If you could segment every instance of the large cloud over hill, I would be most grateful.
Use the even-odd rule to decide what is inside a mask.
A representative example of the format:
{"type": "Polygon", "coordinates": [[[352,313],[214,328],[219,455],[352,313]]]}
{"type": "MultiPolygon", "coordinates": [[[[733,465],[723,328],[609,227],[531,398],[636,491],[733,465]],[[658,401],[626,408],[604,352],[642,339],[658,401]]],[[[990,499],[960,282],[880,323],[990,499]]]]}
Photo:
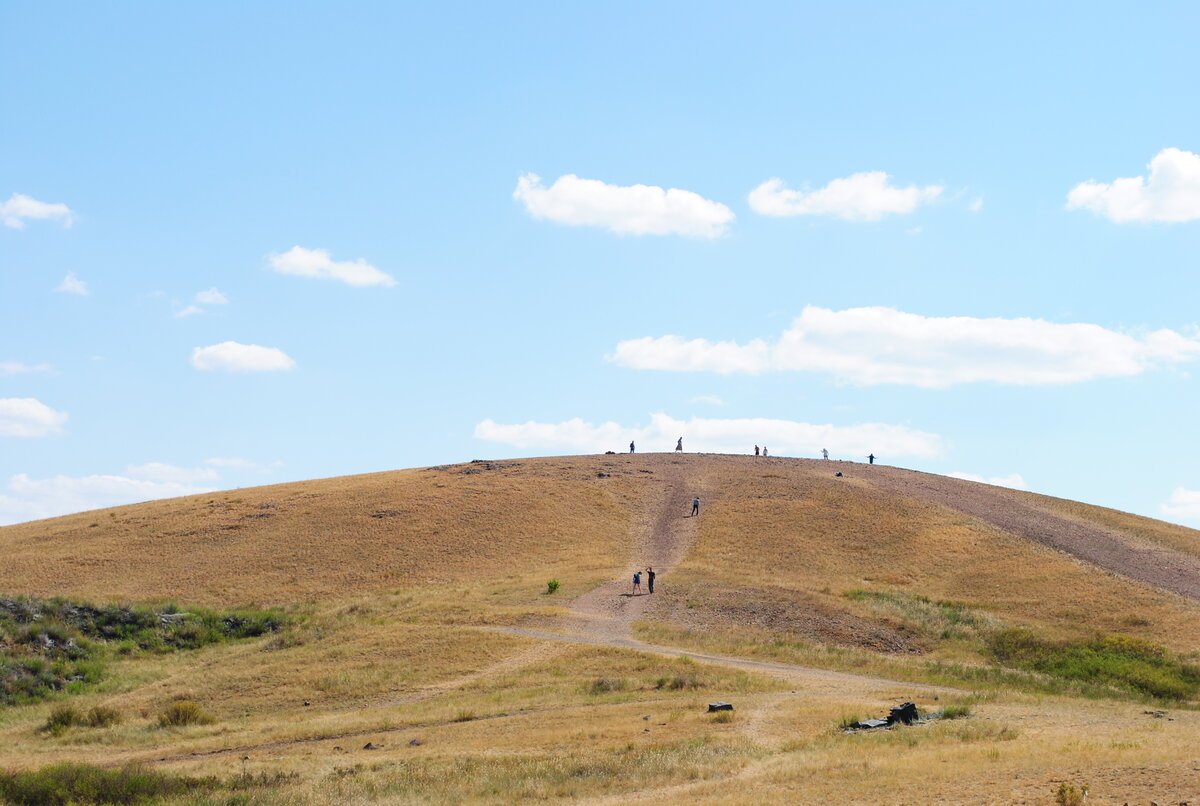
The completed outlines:
{"type": "Polygon", "coordinates": [[[757,339],[744,343],[684,338],[674,335],[620,341],[609,361],[634,369],[755,373],[789,371],[828,372],[839,381],[855,385],[902,384],[934,388],[972,382],[989,382],[1023,385],[1074,383],[1098,378],[1136,375],[1153,367],[1200,359],[1200,337],[1165,329],[1134,335],[1086,323],[1063,324],[1028,318],[929,317],[881,307],[857,308],[837,311],[808,305],[776,342],[757,339]]]}

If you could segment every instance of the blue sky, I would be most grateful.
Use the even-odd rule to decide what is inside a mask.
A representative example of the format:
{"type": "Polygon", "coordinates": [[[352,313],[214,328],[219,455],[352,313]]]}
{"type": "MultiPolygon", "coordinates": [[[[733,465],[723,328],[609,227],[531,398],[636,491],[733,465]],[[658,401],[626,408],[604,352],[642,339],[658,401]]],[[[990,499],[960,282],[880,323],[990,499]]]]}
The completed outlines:
{"type": "Polygon", "coordinates": [[[780,455],[854,458],[985,479],[1200,526],[1200,474],[1194,459],[1200,342],[1200,93],[1192,41],[1200,16],[1194,4],[908,4],[390,4],[95,4],[6,2],[0,13],[0,524],[171,494],[492,457],[638,449],[750,450],[758,442],[780,455]]]}

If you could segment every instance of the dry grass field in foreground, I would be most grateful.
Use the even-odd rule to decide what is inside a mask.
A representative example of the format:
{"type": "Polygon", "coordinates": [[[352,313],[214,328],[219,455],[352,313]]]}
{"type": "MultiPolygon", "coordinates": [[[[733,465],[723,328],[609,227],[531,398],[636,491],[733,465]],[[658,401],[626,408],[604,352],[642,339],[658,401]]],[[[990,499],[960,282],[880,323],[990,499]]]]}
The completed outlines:
{"type": "Polygon", "coordinates": [[[101,682],[49,700],[0,707],[0,770],[35,770],[70,760],[114,769],[132,761],[166,773],[212,779],[169,802],[270,804],[583,802],[588,803],[1062,803],[1087,792],[1086,804],[1200,801],[1197,689],[1166,699],[1147,693],[1165,672],[1096,647],[1130,647],[1181,661],[1182,687],[1200,644],[1200,601],[1169,589],[1200,553],[1200,533],[1121,513],[892,468],[776,458],[650,454],[493,461],[280,485],[137,505],[0,528],[0,594],[197,607],[277,606],[288,624],[274,635],[170,653],[111,653],[101,682]],[[838,727],[911,698],[925,711],[963,705],[965,717],[873,733],[847,734],[838,727]],[[1089,537],[1134,551],[1157,545],[1172,571],[1157,585],[1153,566],[1138,579],[1083,558],[1089,537]],[[114,708],[123,720],[107,727],[43,728],[61,705],[114,708]],[[661,572],[654,597],[627,598],[625,583],[602,586],[662,557],[680,558],[661,572]],[[216,719],[210,724],[160,728],[162,708],[177,699],[193,700],[216,719]],[[1061,525],[1081,554],[1047,545],[1044,533],[1061,525]],[[1047,658],[1001,653],[1002,637],[1047,658]],[[705,705],[719,699],[735,703],[733,714],[708,714],[705,705]],[[693,494],[703,498],[700,518],[687,517],[693,494]]]}

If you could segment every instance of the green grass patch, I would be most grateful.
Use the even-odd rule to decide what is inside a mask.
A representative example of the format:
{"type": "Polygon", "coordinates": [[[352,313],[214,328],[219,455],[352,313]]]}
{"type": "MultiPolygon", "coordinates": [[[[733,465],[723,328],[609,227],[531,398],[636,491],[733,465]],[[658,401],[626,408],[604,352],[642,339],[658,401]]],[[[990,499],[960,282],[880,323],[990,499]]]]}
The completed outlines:
{"type": "Polygon", "coordinates": [[[1042,638],[1024,629],[1007,629],[992,634],[987,640],[988,649],[996,660],[1008,666],[1035,671],[1058,678],[1120,688],[1157,699],[1180,701],[1193,699],[1200,690],[1200,666],[1183,662],[1173,656],[1163,647],[1143,639],[1121,635],[1099,635],[1086,640],[1056,641],[1042,638]]]}
{"type": "Polygon", "coordinates": [[[843,596],[852,601],[863,602],[882,615],[900,619],[916,632],[937,640],[968,639],[978,638],[982,632],[998,626],[995,618],[990,614],[963,602],[939,600],[932,600],[925,596],[855,589],[844,592],[843,596]]]}
{"type": "Polygon", "coordinates": [[[249,608],[220,612],[197,608],[183,610],[172,603],[161,607],[118,605],[96,606],[59,598],[45,599],[0,597],[0,706],[35,702],[62,693],[74,693],[105,678],[105,661],[114,654],[123,656],[189,650],[220,642],[256,637],[279,632],[289,621],[280,611],[249,608]]]}

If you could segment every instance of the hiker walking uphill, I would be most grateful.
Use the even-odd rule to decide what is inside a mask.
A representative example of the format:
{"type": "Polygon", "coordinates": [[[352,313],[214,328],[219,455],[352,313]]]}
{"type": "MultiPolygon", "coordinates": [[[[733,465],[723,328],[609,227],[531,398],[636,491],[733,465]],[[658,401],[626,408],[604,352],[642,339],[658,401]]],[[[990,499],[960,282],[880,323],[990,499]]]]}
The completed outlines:
{"type": "Polygon", "coordinates": [[[693,517],[698,516],[700,505],[700,501],[699,497],[695,497],[692,503],[692,507],[691,516],[693,517]]]}

